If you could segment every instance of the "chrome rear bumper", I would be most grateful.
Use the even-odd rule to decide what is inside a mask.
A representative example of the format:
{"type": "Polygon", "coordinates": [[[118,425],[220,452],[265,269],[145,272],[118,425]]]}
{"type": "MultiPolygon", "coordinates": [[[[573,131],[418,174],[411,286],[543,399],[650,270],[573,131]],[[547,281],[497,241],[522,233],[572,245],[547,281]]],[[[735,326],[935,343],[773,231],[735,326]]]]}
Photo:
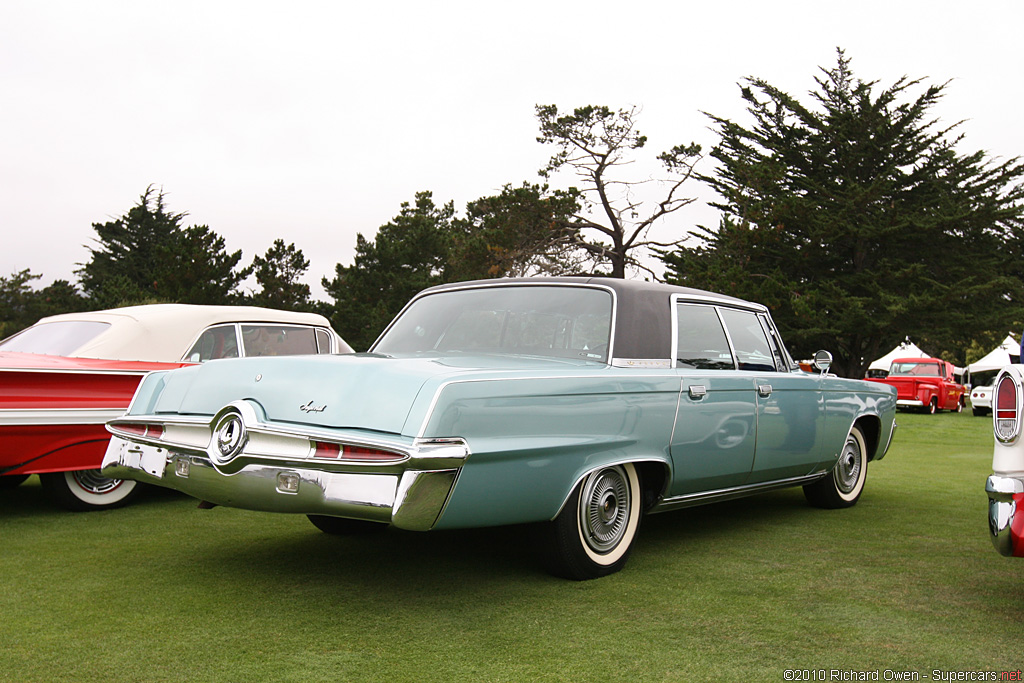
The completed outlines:
{"type": "Polygon", "coordinates": [[[337,462],[300,462],[293,458],[282,459],[280,464],[265,456],[228,475],[217,469],[208,454],[191,449],[178,449],[133,442],[114,435],[101,465],[103,474],[113,478],[130,479],[174,489],[213,504],[254,510],[335,516],[387,523],[407,530],[430,530],[441,515],[469,452],[464,442],[421,443],[400,465],[378,466],[337,462]]]}
{"type": "Polygon", "coordinates": [[[898,407],[907,408],[922,408],[927,405],[919,399],[900,399],[896,401],[898,407]]]}

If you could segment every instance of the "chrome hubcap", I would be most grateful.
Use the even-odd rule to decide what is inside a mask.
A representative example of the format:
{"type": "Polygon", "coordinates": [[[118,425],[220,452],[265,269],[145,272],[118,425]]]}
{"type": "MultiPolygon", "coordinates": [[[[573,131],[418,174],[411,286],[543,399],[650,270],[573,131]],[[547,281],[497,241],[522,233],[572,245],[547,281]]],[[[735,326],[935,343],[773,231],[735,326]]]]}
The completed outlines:
{"type": "Polygon", "coordinates": [[[594,551],[602,553],[610,551],[618,545],[626,531],[629,519],[631,496],[625,473],[621,467],[613,467],[590,475],[586,481],[580,496],[580,525],[585,541],[594,551]]]}
{"type": "Polygon", "coordinates": [[[83,470],[71,472],[72,476],[79,487],[90,493],[100,495],[108,493],[121,485],[124,480],[108,478],[100,474],[100,470],[96,469],[90,470],[83,470]]]}
{"type": "Polygon", "coordinates": [[[839,490],[847,494],[854,490],[860,477],[862,465],[862,455],[858,441],[851,436],[848,439],[836,468],[836,482],[839,490]]]}

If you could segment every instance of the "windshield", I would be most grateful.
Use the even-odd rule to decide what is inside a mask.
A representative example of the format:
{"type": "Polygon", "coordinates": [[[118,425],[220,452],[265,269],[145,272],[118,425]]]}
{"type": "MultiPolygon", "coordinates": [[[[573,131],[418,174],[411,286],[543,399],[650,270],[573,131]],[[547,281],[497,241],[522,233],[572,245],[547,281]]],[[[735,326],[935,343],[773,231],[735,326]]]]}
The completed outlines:
{"type": "Polygon", "coordinates": [[[891,376],[919,376],[938,377],[942,376],[940,364],[933,362],[896,362],[892,364],[889,374],[891,376]]]}
{"type": "Polygon", "coordinates": [[[68,356],[110,327],[109,323],[94,321],[62,321],[37,324],[7,339],[0,343],[0,350],[62,356],[68,356]]]}
{"type": "Polygon", "coordinates": [[[581,287],[520,285],[516,286],[500,286],[438,292],[417,300],[403,312],[371,350],[383,354],[429,352],[465,352],[510,353],[606,361],[611,328],[612,302],[611,294],[605,290],[581,287]]]}

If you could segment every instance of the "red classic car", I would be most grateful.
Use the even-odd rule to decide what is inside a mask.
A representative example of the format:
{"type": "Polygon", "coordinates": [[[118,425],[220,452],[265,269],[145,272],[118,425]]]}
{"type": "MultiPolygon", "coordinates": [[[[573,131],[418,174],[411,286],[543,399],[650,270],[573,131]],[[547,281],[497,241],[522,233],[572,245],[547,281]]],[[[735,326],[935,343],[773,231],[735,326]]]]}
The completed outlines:
{"type": "Polygon", "coordinates": [[[953,364],[937,358],[904,358],[894,360],[891,365],[888,376],[884,378],[868,378],[868,380],[894,386],[898,391],[897,404],[898,408],[924,410],[933,414],[940,410],[961,412],[964,406],[965,387],[956,381],[953,364]]]}
{"type": "Polygon", "coordinates": [[[220,358],[350,352],[351,348],[332,330],[326,318],[318,315],[252,307],[208,306],[162,304],[48,317],[0,343],[0,488],[14,487],[33,474],[39,474],[43,487],[58,504],[75,511],[124,505],[136,492],[136,482],[103,477],[98,469],[110,438],[103,423],[124,413],[143,376],[151,370],[174,368],[220,358]]]}

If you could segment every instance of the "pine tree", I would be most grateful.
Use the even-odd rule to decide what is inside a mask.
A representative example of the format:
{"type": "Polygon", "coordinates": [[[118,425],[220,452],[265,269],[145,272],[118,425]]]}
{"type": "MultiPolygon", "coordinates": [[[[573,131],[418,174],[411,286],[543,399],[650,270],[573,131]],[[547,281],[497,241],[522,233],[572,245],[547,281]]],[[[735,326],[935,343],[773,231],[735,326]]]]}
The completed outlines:
{"type": "Polygon", "coordinates": [[[307,310],[312,306],[310,286],[300,281],[311,263],[293,243],[286,245],[282,239],[277,239],[263,257],[256,256],[251,267],[260,289],[251,298],[252,302],[257,305],[286,310],[307,310]]]}
{"type": "Polygon", "coordinates": [[[929,116],[947,85],[927,85],[919,95],[911,95],[923,82],[904,78],[877,93],[877,83],[855,79],[846,56],[839,50],[837,66],[817,77],[812,106],[806,106],[762,79],[749,79],[742,92],[754,124],[749,127],[712,115],[721,141],[710,154],[719,164],[713,176],[702,176],[722,197],[716,206],[724,213],[717,231],[703,230],[696,233],[704,242],[697,248],[661,252],[670,282],[720,291],[768,304],[797,356],[805,357],[824,347],[836,355],[835,371],[853,377],[862,376],[869,362],[908,335],[961,364],[975,328],[1005,330],[1023,317],[1024,283],[1020,262],[1024,165],[1016,158],[1001,163],[987,159],[982,152],[963,155],[956,150],[963,142],[954,125],[945,127],[929,116]]]}
{"type": "Polygon", "coordinates": [[[207,226],[181,227],[186,214],[168,212],[162,193],[150,186],[126,214],[117,220],[93,224],[97,246],[91,250],[91,260],[76,271],[83,291],[96,307],[103,308],[155,301],[209,304],[236,303],[239,297],[238,287],[248,274],[248,269],[236,270],[242,255],[240,250],[228,255],[223,239],[207,226]]]}

